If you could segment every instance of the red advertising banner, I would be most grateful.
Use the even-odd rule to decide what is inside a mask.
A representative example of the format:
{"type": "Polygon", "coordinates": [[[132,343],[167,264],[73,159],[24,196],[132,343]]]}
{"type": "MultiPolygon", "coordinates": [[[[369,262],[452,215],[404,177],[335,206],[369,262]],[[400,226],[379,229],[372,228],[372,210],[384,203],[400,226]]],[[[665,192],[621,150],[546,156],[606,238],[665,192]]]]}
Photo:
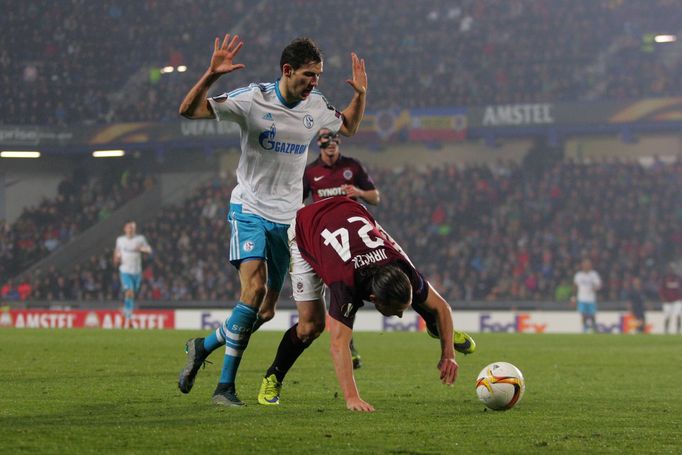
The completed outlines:
{"type": "Polygon", "coordinates": [[[6,310],[0,312],[0,327],[29,328],[86,328],[119,329],[125,328],[140,329],[175,329],[175,312],[171,310],[141,310],[135,312],[132,319],[127,324],[120,311],[112,310],[6,310]]]}

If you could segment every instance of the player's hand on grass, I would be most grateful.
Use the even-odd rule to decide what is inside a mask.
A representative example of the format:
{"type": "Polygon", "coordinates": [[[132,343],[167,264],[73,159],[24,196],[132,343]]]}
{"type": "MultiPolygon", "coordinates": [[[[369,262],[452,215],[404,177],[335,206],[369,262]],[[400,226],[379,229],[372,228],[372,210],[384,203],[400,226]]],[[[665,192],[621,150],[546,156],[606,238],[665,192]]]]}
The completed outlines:
{"type": "Polygon", "coordinates": [[[349,398],[346,402],[347,409],[354,411],[367,412],[374,412],[375,408],[370,404],[366,402],[358,397],[354,398],[349,398]]]}
{"type": "Polygon", "coordinates": [[[443,384],[450,385],[454,383],[457,377],[458,371],[458,365],[454,358],[445,358],[440,360],[438,364],[438,368],[440,371],[440,378],[443,384]]]}
{"type": "Polygon", "coordinates": [[[238,35],[234,35],[230,41],[230,34],[226,34],[221,46],[218,36],[215,38],[214,47],[214,51],[211,59],[210,68],[210,72],[217,74],[225,74],[245,67],[245,64],[234,64],[233,60],[242,48],[244,43],[240,41],[238,35]]]}
{"type": "Polygon", "coordinates": [[[352,79],[346,80],[347,83],[352,86],[356,93],[361,94],[365,94],[367,89],[367,77],[365,69],[365,63],[364,59],[360,59],[355,53],[351,53],[352,59],[352,79]]]}

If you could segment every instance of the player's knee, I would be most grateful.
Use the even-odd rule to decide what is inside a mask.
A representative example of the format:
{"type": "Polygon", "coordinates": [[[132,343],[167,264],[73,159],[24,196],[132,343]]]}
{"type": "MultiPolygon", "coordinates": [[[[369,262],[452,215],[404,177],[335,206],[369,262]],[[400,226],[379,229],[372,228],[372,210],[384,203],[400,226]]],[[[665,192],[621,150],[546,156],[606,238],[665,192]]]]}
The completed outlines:
{"type": "Polygon", "coordinates": [[[134,291],[131,289],[126,289],[124,294],[126,298],[133,298],[134,296],[134,291]]]}
{"type": "Polygon", "coordinates": [[[325,326],[324,320],[320,321],[316,321],[304,322],[299,321],[297,329],[297,334],[300,340],[306,343],[310,343],[320,336],[324,330],[325,326]]]}
{"type": "Polygon", "coordinates": [[[259,311],[258,316],[263,322],[267,322],[273,319],[275,314],[275,312],[274,308],[261,308],[259,311]]]}

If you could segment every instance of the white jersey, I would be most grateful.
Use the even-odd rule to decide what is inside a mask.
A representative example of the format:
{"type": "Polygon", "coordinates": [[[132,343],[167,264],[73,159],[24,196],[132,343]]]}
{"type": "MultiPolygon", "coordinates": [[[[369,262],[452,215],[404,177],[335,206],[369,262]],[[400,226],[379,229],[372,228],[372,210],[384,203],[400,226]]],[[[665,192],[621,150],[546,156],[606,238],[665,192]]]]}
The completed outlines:
{"type": "Polygon", "coordinates": [[[129,239],[125,234],[116,238],[116,250],[120,251],[121,259],[119,268],[119,272],[131,274],[141,274],[141,254],[139,250],[140,247],[145,247],[149,248],[146,238],[142,235],[136,235],[129,239]]]}
{"type": "Polygon", "coordinates": [[[600,277],[596,271],[592,270],[588,272],[580,271],[575,274],[574,281],[577,288],[577,301],[581,302],[592,303],[596,302],[596,291],[600,288],[602,283],[600,277]]]}
{"type": "Polygon", "coordinates": [[[253,213],[273,222],[288,224],[294,219],[296,211],[302,204],[302,180],[306,164],[309,144],[322,127],[337,133],[342,124],[342,115],[330,105],[318,90],[314,89],[307,98],[293,105],[288,105],[281,96],[277,81],[273,83],[254,84],[208,99],[217,119],[233,121],[239,125],[241,132],[241,155],[237,170],[237,185],[232,193],[231,203],[242,204],[243,213],[253,213]]]}

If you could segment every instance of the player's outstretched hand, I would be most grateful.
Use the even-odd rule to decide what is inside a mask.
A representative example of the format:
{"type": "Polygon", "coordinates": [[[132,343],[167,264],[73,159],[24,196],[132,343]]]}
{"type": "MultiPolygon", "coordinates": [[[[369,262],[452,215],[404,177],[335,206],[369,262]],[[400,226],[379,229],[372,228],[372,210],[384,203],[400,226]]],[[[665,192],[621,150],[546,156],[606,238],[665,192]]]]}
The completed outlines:
{"type": "Polygon", "coordinates": [[[246,67],[242,64],[233,64],[233,60],[242,48],[244,43],[240,41],[238,35],[234,35],[230,41],[230,34],[226,34],[221,46],[218,36],[215,38],[214,47],[214,51],[211,60],[210,67],[210,71],[216,74],[225,74],[246,67]]]}
{"type": "Polygon", "coordinates": [[[450,385],[454,383],[457,377],[458,373],[458,365],[454,358],[446,358],[440,360],[437,367],[440,371],[440,378],[443,384],[450,385]]]}
{"type": "Polygon", "coordinates": [[[347,409],[354,411],[367,412],[374,412],[375,408],[370,404],[366,402],[359,398],[349,398],[346,402],[347,409]]]}
{"type": "Polygon", "coordinates": [[[361,94],[366,93],[367,87],[367,75],[365,69],[365,63],[364,59],[359,59],[355,53],[351,53],[352,61],[352,79],[346,80],[346,82],[352,86],[356,93],[361,94]]]}

